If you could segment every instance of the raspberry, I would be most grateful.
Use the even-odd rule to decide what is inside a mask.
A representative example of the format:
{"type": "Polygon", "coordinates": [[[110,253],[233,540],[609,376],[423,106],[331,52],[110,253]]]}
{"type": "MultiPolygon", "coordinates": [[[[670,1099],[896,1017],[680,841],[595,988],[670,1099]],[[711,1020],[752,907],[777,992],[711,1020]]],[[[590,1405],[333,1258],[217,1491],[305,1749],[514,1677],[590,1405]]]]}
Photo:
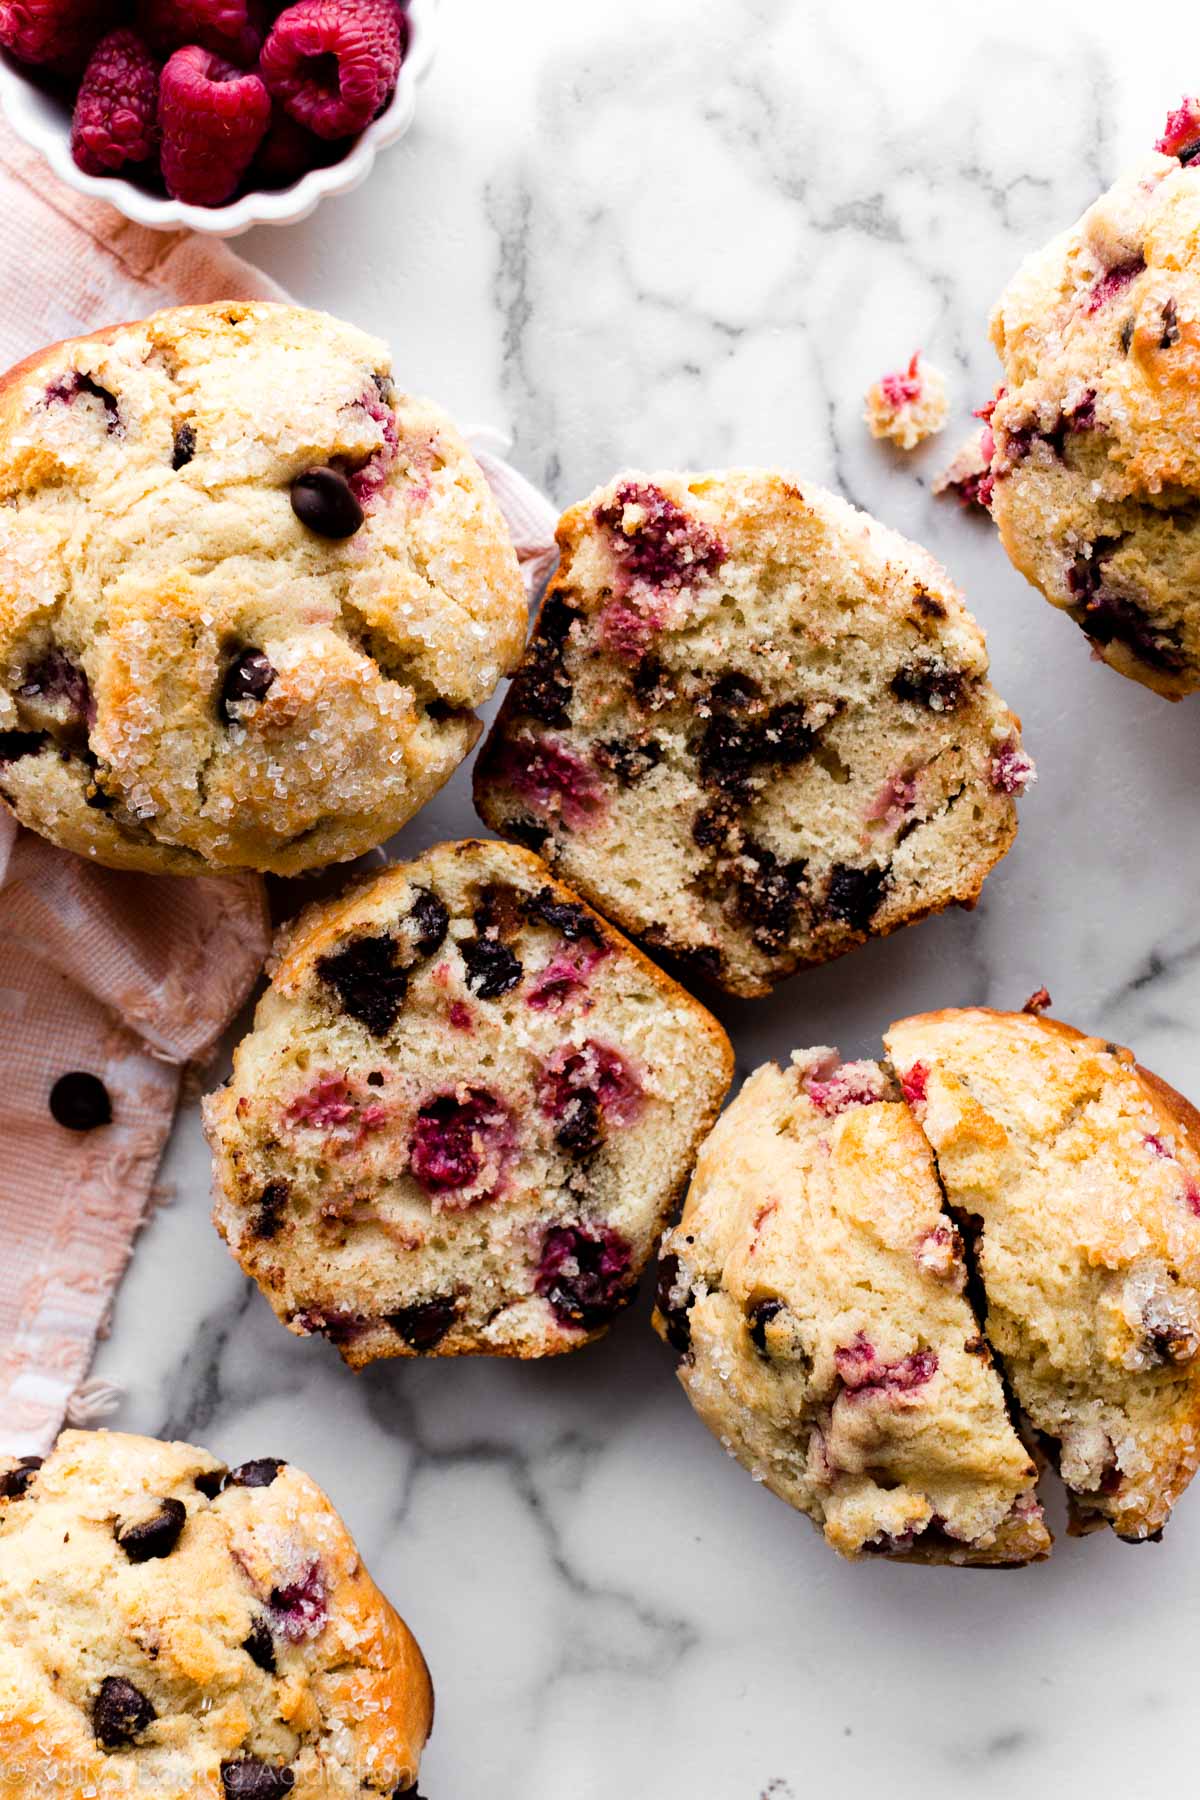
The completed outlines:
{"type": "Polygon", "coordinates": [[[256,64],[266,30],[266,15],[258,0],[139,0],[138,16],[143,33],[153,48],[165,57],[182,47],[196,45],[228,58],[242,67],[251,68],[256,64]]]}
{"type": "Polygon", "coordinates": [[[46,66],[63,73],[74,73],[83,69],[93,46],[112,20],[108,0],[0,0],[0,44],[18,59],[33,64],[46,66]]]}
{"type": "Polygon", "coordinates": [[[260,70],[270,92],[296,121],[321,138],[332,140],[358,134],[380,111],[395,88],[403,51],[400,17],[392,0],[301,0],[278,17],[261,52],[260,70]]]}
{"type": "Polygon", "coordinates": [[[230,199],[267,130],[270,117],[270,100],[262,80],[196,45],[175,51],[161,74],[159,121],[162,133],[162,173],[170,195],[190,204],[217,206],[230,199]]]}
{"type": "Polygon", "coordinates": [[[74,161],[86,174],[99,175],[148,160],[157,146],[158,66],[136,31],[121,28],[102,39],[90,59],[76,99],[72,126],[71,145],[74,161]]]}
{"type": "Polygon", "coordinates": [[[278,188],[289,186],[314,168],[325,166],[335,153],[328,144],[317,138],[276,105],[273,110],[270,126],[260,146],[253,165],[252,179],[255,187],[278,188]]]}

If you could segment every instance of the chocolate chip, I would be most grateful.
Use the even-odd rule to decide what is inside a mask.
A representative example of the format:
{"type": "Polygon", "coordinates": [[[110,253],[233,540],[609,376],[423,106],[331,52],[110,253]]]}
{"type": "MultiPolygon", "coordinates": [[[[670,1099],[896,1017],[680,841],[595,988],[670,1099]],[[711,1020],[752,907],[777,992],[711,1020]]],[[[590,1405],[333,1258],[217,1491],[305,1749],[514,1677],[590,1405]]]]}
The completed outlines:
{"type": "Polygon", "coordinates": [[[172,464],[173,471],[178,471],[187,465],[194,457],[196,446],[196,438],[194,428],[189,424],[184,424],[176,429],[174,434],[172,464]]]}
{"type": "Polygon", "coordinates": [[[535,852],[541,852],[548,834],[546,826],[527,816],[518,815],[505,821],[502,828],[504,836],[513,842],[535,852]]]}
{"type": "Polygon", "coordinates": [[[419,1352],[425,1353],[435,1348],[449,1331],[457,1316],[457,1306],[453,1297],[440,1297],[400,1309],[387,1316],[387,1322],[410,1347],[419,1352]]]}
{"type": "Polygon", "coordinates": [[[746,708],[758,699],[761,691],[757,683],[750,676],[734,671],[721,676],[711,689],[710,700],[715,707],[737,710],[746,708]]]}
{"type": "Polygon", "coordinates": [[[1161,316],[1163,328],[1160,339],[1160,348],[1164,350],[1171,348],[1181,340],[1181,330],[1178,320],[1177,304],[1174,298],[1168,298],[1162,309],[1161,316]]]}
{"type": "Polygon", "coordinates": [[[0,768],[26,757],[35,754],[49,741],[47,733],[8,730],[0,732],[0,768]]]}
{"type": "Polygon", "coordinates": [[[51,1088],[48,1105],[51,1115],[58,1124],[69,1130],[82,1133],[107,1125],[112,1121],[112,1106],[107,1088],[96,1075],[85,1071],[74,1071],[60,1077],[51,1088]]]}
{"type": "Polygon", "coordinates": [[[602,1110],[597,1096],[590,1088],[574,1090],[565,1104],[561,1119],[555,1132],[555,1143],[579,1158],[591,1155],[599,1148],[602,1141],[602,1110]]]}
{"type": "Polygon", "coordinates": [[[261,702],[276,679],[277,672],[263,652],[255,648],[249,648],[240,654],[229,667],[222,686],[220,701],[220,713],[227,722],[234,723],[240,722],[238,714],[230,709],[248,701],[261,702]]]}
{"type": "Polygon", "coordinates": [[[509,949],[495,938],[482,937],[465,941],[459,946],[467,971],[467,985],[478,998],[489,1000],[498,998],[518,985],[523,975],[523,965],[509,949]]]}
{"type": "Polygon", "coordinates": [[[1101,591],[1099,578],[1091,564],[1076,578],[1082,559],[1077,559],[1075,566],[1068,574],[1068,583],[1074,593],[1087,592],[1088,596],[1081,607],[1072,612],[1084,634],[1097,644],[1122,643],[1141,661],[1149,667],[1168,673],[1178,672],[1184,666],[1185,658],[1173,628],[1158,629],[1138,605],[1125,597],[1101,591]]]}
{"type": "Polygon", "coordinates": [[[883,899],[888,876],[887,868],[876,867],[858,868],[842,864],[835,864],[825,900],[826,911],[855,930],[866,932],[883,899]]]}
{"type": "Polygon", "coordinates": [[[44,1459],[36,1456],[20,1458],[14,1466],[0,1473],[0,1499],[19,1499],[25,1496],[37,1471],[41,1468],[44,1459]]]}
{"type": "Polygon", "coordinates": [[[269,1626],[263,1618],[259,1617],[255,1620],[247,1637],[242,1644],[242,1649],[260,1669],[269,1674],[275,1674],[277,1669],[275,1643],[274,1638],[269,1626]]]}
{"type": "Polygon", "coordinates": [[[118,1521],[115,1531],[116,1540],[130,1561],[137,1564],[164,1558],[175,1549],[186,1522],[187,1514],[185,1505],[177,1499],[167,1498],[162,1500],[157,1511],[152,1517],[128,1525],[118,1521]]]}
{"type": "Polygon", "coordinates": [[[194,1484],[198,1491],[210,1500],[214,1500],[222,1490],[228,1478],[229,1472],[224,1467],[198,1473],[194,1478],[194,1484]]]}
{"type": "Polygon", "coordinates": [[[287,1765],[269,1764],[253,1758],[243,1758],[220,1763],[220,1772],[225,1800],[278,1800],[295,1786],[295,1774],[287,1765]]]}
{"type": "Polygon", "coordinates": [[[1119,335],[1120,345],[1124,354],[1128,355],[1131,348],[1135,330],[1135,315],[1130,315],[1122,324],[1119,335]]]}
{"type": "Polygon", "coordinates": [[[419,955],[427,957],[433,954],[445,940],[449,924],[449,912],[441,900],[432,890],[420,889],[408,915],[409,921],[415,927],[416,934],[414,946],[419,955]]]}
{"type": "Polygon", "coordinates": [[[598,921],[584,905],[557,900],[553,891],[548,885],[526,900],[525,911],[530,918],[539,920],[559,931],[568,942],[576,942],[585,938],[599,945],[603,941],[602,932],[598,921]]]}
{"type": "Polygon", "coordinates": [[[915,660],[903,666],[891,680],[891,691],[899,700],[923,706],[931,710],[946,712],[954,710],[962,701],[965,685],[964,672],[949,667],[938,659],[915,660]]]}
{"type": "Polygon", "coordinates": [[[377,1088],[383,1086],[385,1081],[385,1075],[380,1071],[371,1071],[366,1078],[368,1085],[377,1088]]]}
{"type": "Polygon", "coordinates": [[[345,1012],[377,1037],[385,1036],[395,1023],[407,996],[408,976],[404,969],[396,966],[397,943],[389,934],[352,939],[344,948],[320,958],[316,966],[319,979],[335,991],[345,1012]]]}
{"type": "Polygon", "coordinates": [[[717,714],[710,719],[704,729],[697,751],[700,779],[704,785],[716,788],[737,802],[747,798],[754,765],[759,755],[758,735],[751,726],[727,715],[717,714]]]}
{"type": "Polygon", "coordinates": [[[652,656],[645,656],[635,666],[632,677],[632,687],[635,700],[640,706],[652,711],[657,711],[672,703],[676,696],[667,674],[659,660],[652,656]]]}
{"type": "Polygon", "coordinates": [[[636,740],[615,738],[596,744],[595,751],[597,760],[612,770],[621,786],[627,788],[635,786],[655,767],[661,762],[664,753],[661,744],[655,739],[636,740]]]}
{"type": "Polygon", "coordinates": [[[290,1196],[289,1184],[283,1179],[267,1184],[260,1194],[252,1225],[253,1232],[259,1239],[270,1239],[277,1235],[283,1222],[283,1218],[290,1196]]]}
{"type": "Polygon", "coordinates": [[[509,882],[494,882],[486,885],[480,892],[472,917],[477,933],[481,936],[489,935],[506,940],[516,935],[525,920],[527,896],[509,882]]]}
{"type": "Polygon", "coordinates": [[[282,1468],[286,1467],[286,1462],[282,1459],[266,1457],[249,1461],[232,1469],[225,1479],[225,1486],[252,1489],[268,1488],[273,1484],[282,1468]]]}
{"type": "Polygon", "coordinates": [[[678,1256],[668,1255],[660,1260],[656,1291],[656,1303],[665,1326],[667,1342],[683,1356],[691,1349],[690,1309],[694,1299],[690,1289],[682,1305],[671,1302],[671,1294],[678,1284],[680,1266],[678,1256]]]}
{"type": "Polygon", "coordinates": [[[317,466],[306,471],[296,478],[291,487],[291,502],[294,512],[301,522],[316,534],[335,540],[345,539],[355,534],[364,523],[365,515],[346,478],[340,471],[328,466],[317,466]]]}
{"type": "Polygon", "coordinates": [[[523,664],[512,684],[512,703],[516,709],[550,725],[569,724],[573,687],[565,668],[566,643],[572,626],[580,615],[557,596],[550,596],[543,605],[523,664]]]}
{"type": "Polygon", "coordinates": [[[768,1326],[784,1309],[784,1303],[777,1298],[768,1298],[758,1301],[748,1312],[748,1330],[751,1340],[761,1355],[767,1356],[766,1330],[768,1326]]]}
{"type": "Polygon", "coordinates": [[[94,1734],[99,1744],[106,1749],[120,1748],[133,1742],[158,1716],[151,1702],[140,1690],[125,1678],[110,1676],[103,1680],[93,1706],[92,1721],[94,1734]]]}
{"type": "Polygon", "coordinates": [[[805,892],[807,863],[801,859],[781,866],[773,853],[757,844],[747,843],[745,855],[750,867],[737,878],[737,911],[740,918],[751,926],[754,943],[767,954],[776,954],[786,946],[795,920],[795,916],[805,892]]]}

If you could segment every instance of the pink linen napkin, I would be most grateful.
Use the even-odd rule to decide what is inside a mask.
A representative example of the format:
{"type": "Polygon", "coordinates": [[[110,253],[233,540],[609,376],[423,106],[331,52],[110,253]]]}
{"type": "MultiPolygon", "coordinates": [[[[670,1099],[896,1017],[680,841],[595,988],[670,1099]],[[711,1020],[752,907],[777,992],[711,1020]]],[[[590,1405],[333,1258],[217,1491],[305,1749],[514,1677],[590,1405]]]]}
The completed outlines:
{"type": "MultiPolygon", "coordinates": [[[[258,976],[271,937],[264,884],[257,876],[193,879],[137,876],[101,869],[24,831],[0,808],[0,1145],[0,1455],[43,1455],[67,1417],[87,1423],[89,1391],[80,1388],[151,1195],[153,1180],[174,1117],[184,1065],[206,1059],[258,976]],[[112,1123],[74,1132],[53,1119],[47,1101],[56,1080],[79,1070],[101,1077],[111,1102],[112,1123]]],[[[288,298],[275,284],[216,241],[149,231],[61,185],[0,120],[0,371],[53,341],[176,304],[228,298],[288,298]]],[[[531,596],[555,562],[553,508],[498,453],[501,439],[481,431],[472,442],[508,522],[531,596]]]]}

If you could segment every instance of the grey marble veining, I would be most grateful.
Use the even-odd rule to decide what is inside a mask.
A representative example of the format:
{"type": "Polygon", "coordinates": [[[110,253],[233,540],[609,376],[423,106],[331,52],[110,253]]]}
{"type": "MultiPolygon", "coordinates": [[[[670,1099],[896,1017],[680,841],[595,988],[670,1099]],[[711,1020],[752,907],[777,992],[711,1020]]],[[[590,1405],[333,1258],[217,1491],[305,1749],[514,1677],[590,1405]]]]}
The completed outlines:
{"type": "MultiPolygon", "coordinates": [[[[889,1019],[930,1004],[1016,1003],[1045,982],[1062,1017],[1125,1040],[1182,1089],[1200,1095],[1200,801],[1196,781],[1200,701],[1173,708],[1089,661],[1081,638],[1009,569],[986,524],[931,496],[930,482],[996,379],[985,316],[1020,255],[1073,218],[1122,164],[1151,142],[1188,76],[1166,17],[1152,31],[1123,5],[1015,1],[1002,11],[899,0],[811,6],[779,0],[606,0],[604,5],[444,0],[445,41],[413,134],[362,188],[285,233],[261,232],[242,245],[298,295],[387,335],[403,381],[438,396],[462,418],[510,428],[520,464],[565,504],[623,465],[777,462],[842,491],[943,558],[989,632],[996,684],[1021,713],[1042,777],[1023,806],[1021,836],[973,915],[949,914],[790,983],[769,1000],[724,1006],[743,1071],[804,1041],[867,1053],[889,1019]],[[862,390],[919,344],[952,375],[955,418],[944,439],[904,461],[869,441],[860,422],[862,390]]],[[[547,1365],[387,1365],[352,1378],[328,1345],[292,1340],[243,1280],[207,1222],[208,1161],[192,1111],[182,1119],[164,1174],[176,1191],[142,1238],[97,1370],[128,1389],[116,1425],[198,1438],[230,1457],[285,1453],[326,1483],[427,1650],[439,1687],[439,1719],[421,1789],[438,1800],[796,1800],[810,1792],[986,1800],[1030,1787],[1064,1797],[1159,1794],[1195,1780],[1188,1622],[1200,1603],[1200,1490],[1184,1500],[1162,1546],[1134,1552],[1103,1537],[1061,1544],[1049,1565],[1003,1576],[837,1563],[809,1528],[726,1459],[684,1402],[641,1306],[597,1349],[547,1365]]],[[[464,772],[398,842],[407,850],[474,827],[464,772]]]]}

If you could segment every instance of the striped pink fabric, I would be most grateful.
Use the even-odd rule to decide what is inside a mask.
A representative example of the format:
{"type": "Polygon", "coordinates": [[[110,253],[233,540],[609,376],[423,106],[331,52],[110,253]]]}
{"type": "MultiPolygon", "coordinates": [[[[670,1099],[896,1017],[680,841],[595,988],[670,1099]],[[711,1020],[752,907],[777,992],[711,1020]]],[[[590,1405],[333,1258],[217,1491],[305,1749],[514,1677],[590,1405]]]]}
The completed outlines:
{"type": "MultiPolygon", "coordinates": [[[[269,945],[264,886],[257,877],[192,880],[122,874],[97,868],[26,833],[0,808],[0,1455],[40,1454],[50,1447],[86,1375],[116,1287],[149,1202],[155,1172],[173,1120],[184,1064],[206,1058],[253,985],[269,945]],[[55,1079],[75,1069],[99,1074],[113,1099],[113,1123],[84,1134],[54,1123],[46,1102],[55,1079]]],[[[0,370],[51,342],[173,304],[230,298],[288,298],[271,281],[213,240],[150,232],[58,184],[45,165],[0,123],[0,370]]],[[[554,564],[554,512],[546,500],[496,453],[502,441],[483,431],[473,441],[510,526],[528,588],[536,592],[554,564]]]]}

